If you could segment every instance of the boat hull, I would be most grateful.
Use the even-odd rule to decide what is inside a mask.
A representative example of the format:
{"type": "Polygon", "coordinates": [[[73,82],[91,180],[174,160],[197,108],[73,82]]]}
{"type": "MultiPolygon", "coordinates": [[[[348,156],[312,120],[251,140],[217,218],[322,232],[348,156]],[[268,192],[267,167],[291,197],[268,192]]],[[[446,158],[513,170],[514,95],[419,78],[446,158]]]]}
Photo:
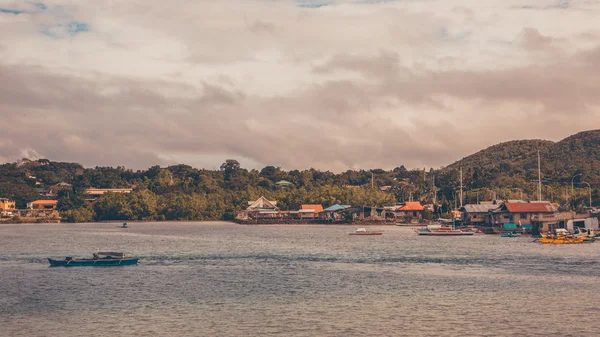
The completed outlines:
{"type": "Polygon", "coordinates": [[[437,232],[425,231],[416,232],[419,234],[417,235],[428,236],[471,236],[475,234],[474,232],[453,231],[441,231],[437,232]]]}
{"type": "Polygon", "coordinates": [[[66,267],[83,267],[87,266],[92,267],[98,267],[121,266],[134,265],[138,263],[138,258],[116,259],[75,259],[67,261],[68,260],[56,260],[48,258],[51,267],[57,267],[61,266],[66,267]]]}
{"type": "Polygon", "coordinates": [[[382,232],[372,232],[368,233],[350,233],[350,235],[381,235],[384,233],[382,232]]]}
{"type": "Polygon", "coordinates": [[[582,239],[561,238],[560,238],[540,238],[537,240],[543,244],[579,244],[584,242],[584,240],[582,239]]]}

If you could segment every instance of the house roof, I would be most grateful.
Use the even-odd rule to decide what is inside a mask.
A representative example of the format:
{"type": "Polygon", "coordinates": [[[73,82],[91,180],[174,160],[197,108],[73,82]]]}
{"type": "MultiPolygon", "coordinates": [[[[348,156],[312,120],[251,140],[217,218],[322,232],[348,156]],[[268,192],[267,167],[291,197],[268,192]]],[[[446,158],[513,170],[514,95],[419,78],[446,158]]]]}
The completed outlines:
{"type": "Polygon", "coordinates": [[[349,205],[344,205],[336,204],[324,209],[324,211],[329,212],[337,211],[346,209],[352,207],[349,205]]]}
{"type": "Polygon", "coordinates": [[[509,212],[514,213],[551,213],[555,211],[550,202],[532,202],[526,203],[518,202],[512,203],[514,202],[506,202],[503,204],[503,208],[506,208],[509,212]]]}
{"type": "Polygon", "coordinates": [[[33,205],[54,205],[58,203],[58,200],[37,200],[30,203],[33,205]]]}
{"type": "Polygon", "coordinates": [[[277,202],[275,201],[270,201],[263,196],[260,197],[260,198],[255,201],[250,201],[248,202],[249,206],[248,205],[247,210],[268,209],[272,209],[276,210],[277,208],[277,202]]]}
{"type": "Polygon", "coordinates": [[[315,213],[319,213],[324,211],[323,208],[323,206],[319,204],[305,204],[301,205],[301,210],[314,210],[315,213]]]}
{"type": "Polygon", "coordinates": [[[468,213],[486,213],[490,210],[496,209],[500,206],[496,204],[487,203],[489,204],[469,204],[462,206],[462,210],[468,213]]]}
{"type": "Polygon", "coordinates": [[[419,203],[421,202],[407,202],[398,210],[403,211],[423,211],[424,209],[424,207],[419,203]]]}

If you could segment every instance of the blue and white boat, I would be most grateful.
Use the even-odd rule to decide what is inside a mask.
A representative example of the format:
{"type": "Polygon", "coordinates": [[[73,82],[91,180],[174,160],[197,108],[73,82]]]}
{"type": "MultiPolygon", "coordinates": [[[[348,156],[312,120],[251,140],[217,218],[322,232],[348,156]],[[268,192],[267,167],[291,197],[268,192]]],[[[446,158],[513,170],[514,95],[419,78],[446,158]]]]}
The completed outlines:
{"type": "Polygon", "coordinates": [[[73,259],[72,257],[67,257],[63,260],[57,260],[48,258],[51,267],[60,266],[68,267],[83,266],[101,267],[134,265],[138,263],[138,258],[131,258],[125,257],[125,254],[120,252],[100,252],[93,254],[92,258],[73,259]]]}

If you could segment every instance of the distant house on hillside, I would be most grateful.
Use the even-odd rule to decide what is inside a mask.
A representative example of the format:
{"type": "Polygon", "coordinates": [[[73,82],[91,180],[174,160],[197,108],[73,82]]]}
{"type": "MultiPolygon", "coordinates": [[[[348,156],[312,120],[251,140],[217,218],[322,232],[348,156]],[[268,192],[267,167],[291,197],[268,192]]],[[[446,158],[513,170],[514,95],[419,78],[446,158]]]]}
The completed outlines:
{"type": "Polygon", "coordinates": [[[89,188],[85,190],[86,200],[90,202],[94,202],[96,200],[101,196],[106,193],[131,193],[133,190],[133,188],[89,188]]]}
{"type": "Polygon", "coordinates": [[[288,181],[284,180],[281,180],[275,183],[275,185],[279,187],[290,187],[294,186],[294,184],[288,181]]]}

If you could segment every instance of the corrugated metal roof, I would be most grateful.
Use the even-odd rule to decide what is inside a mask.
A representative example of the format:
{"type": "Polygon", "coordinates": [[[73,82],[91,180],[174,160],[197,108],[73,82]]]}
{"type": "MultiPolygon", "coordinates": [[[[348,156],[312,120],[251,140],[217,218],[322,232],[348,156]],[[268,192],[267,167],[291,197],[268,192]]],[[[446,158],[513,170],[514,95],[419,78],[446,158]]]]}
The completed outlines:
{"type": "Polygon", "coordinates": [[[486,213],[490,210],[492,210],[497,208],[501,205],[493,204],[468,204],[463,206],[464,211],[468,213],[486,213]]]}
{"type": "Polygon", "coordinates": [[[549,202],[521,203],[517,202],[517,203],[506,202],[504,205],[509,212],[514,213],[550,213],[554,212],[554,210],[551,203],[549,202]]]}
{"type": "Polygon", "coordinates": [[[352,207],[348,205],[344,205],[336,204],[325,209],[324,211],[328,212],[332,211],[336,211],[346,209],[352,207]]]}

